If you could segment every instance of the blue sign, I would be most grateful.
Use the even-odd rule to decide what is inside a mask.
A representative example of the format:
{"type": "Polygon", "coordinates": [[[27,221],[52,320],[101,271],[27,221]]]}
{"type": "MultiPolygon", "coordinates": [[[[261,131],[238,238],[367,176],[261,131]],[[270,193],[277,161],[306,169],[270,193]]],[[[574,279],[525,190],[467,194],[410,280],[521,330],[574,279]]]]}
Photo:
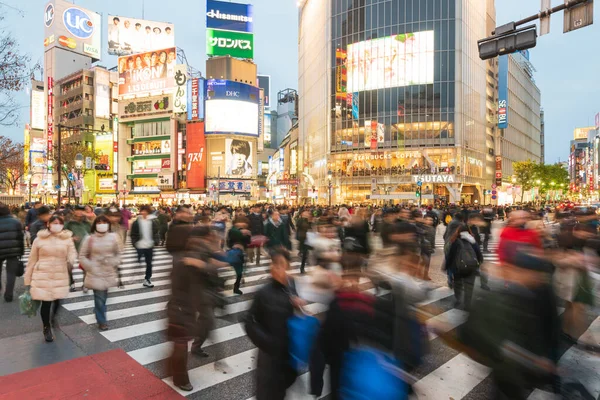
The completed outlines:
{"type": "Polygon", "coordinates": [[[69,173],[68,175],[68,179],[69,181],[73,181],[75,178],[73,173],[69,173]]]}
{"type": "Polygon", "coordinates": [[[356,92],[352,94],[352,116],[354,120],[358,120],[359,118],[359,94],[360,93],[356,92]]]}
{"type": "Polygon", "coordinates": [[[422,181],[418,181],[417,184],[417,186],[422,186],[422,181]]]}
{"type": "Polygon", "coordinates": [[[53,3],[49,3],[46,7],[44,14],[44,19],[45,27],[48,28],[53,24],[55,11],[53,3]]]}
{"type": "Polygon", "coordinates": [[[498,129],[506,129],[508,126],[508,55],[503,55],[498,58],[499,65],[498,70],[498,129]]]}
{"type": "Polygon", "coordinates": [[[251,33],[253,32],[253,6],[249,4],[243,4],[226,2],[211,0],[207,0],[207,28],[251,33]]]}
{"type": "Polygon", "coordinates": [[[70,7],[63,12],[63,21],[64,25],[69,32],[76,37],[81,39],[85,39],[89,38],[93,35],[95,27],[94,27],[92,19],[86,12],[78,8],[70,7]]]}
{"type": "Polygon", "coordinates": [[[56,186],[55,184],[55,189],[58,189],[56,190],[60,189],[61,186],[58,184],[56,186]]]}
{"type": "Polygon", "coordinates": [[[251,102],[259,105],[259,88],[254,86],[235,81],[225,80],[210,79],[206,81],[206,100],[222,99],[251,102]]]}

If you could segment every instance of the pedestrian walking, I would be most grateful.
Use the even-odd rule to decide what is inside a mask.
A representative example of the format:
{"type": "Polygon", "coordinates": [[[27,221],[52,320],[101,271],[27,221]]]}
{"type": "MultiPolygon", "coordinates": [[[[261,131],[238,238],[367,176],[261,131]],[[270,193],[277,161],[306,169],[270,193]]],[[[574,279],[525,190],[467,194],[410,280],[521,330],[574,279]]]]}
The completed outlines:
{"type": "MultiPolygon", "coordinates": [[[[24,238],[23,227],[20,221],[12,216],[7,205],[0,204],[0,271],[5,260],[6,262],[6,285],[4,293],[4,298],[6,302],[12,302],[13,298],[13,292],[20,258],[24,253],[24,238]]],[[[1,279],[0,281],[0,290],[1,288],[1,279]]]]}
{"type": "MultiPolygon", "coordinates": [[[[73,217],[65,224],[64,228],[73,233],[72,239],[74,242],[75,247],[78,253],[80,251],[82,240],[89,234],[91,229],[91,225],[86,216],[85,211],[85,206],[77,205],[74,210],[73,217]]],[[[70,289],[72,293],[76,290],[71,271],[69,271],[70,275],[70,289]]],[[[83,285],[82,289],[85,294],[89,290],[83,285]]]]}
{"type": "Polygon", "coordinates": [[[445,247],[446,253],[446,267],[452,276],[456,301],[455,309],[462,305],[467,312],[470,309],[474,283],[476,275],[483,260],[483,256],[477,243],[467,226],[463,224],[458,227],[450,238],[445,247]]]}
{"type": "Polygon", "coordinates": [[[151,283],[152,272],[153,250],[158,243],[159,239],[159,231],[158,224],[155,218],[150,215],[151,210],[149,206],[142,206],[138,217],[134,222],[131,229],[131,241],[137,252],[137,260],[140,265],[142,257],[145,259],[146,269],[143,285],[144,287],[151,288],[155,286],[151,283]]]}
{"type": "Polygon", "coordinates": [[[248,259],[251,264],[256,259],[256,265],[260,264],[261,249],[262,247],[260,242],[264,242],[265,228],[264,220],[263,215],[259,206],[256,205],[251,208],[251,213],[247,216],[249,221],[249,227],[251,234],[251,243],[255,243],[248,248],[248,259]]]}
{"type": "Polygon", "coordinates": [[[305,266],[308,258],[310,247],[307,243],[307,236],[308,232],[312,229],[312,217],[310,211],[306,209],[302,211],[302,212],[300,217],[297,222],[296,227],[296,238],[299,244],[299,251],[301,258],[301,263],[300,270],[303,275],[305,272],[305,266]]]}
{"type": "Polygon", "coordinates": [[[122,249],[122,242],[118,233],[111,232],[111,226],[109,218],[104,215],[100,215],[95,220],[91,227],[91,234],[87,236],[82,244],[79,256],[79,262],[86,273],[83,286],[94,291],[94,311],[98,325],[99,330],[104,331],[108,329],[106,314],[106,302],[109,288],[118,286],[118,271],[122,249]]]}
{"type": "Polygon", "coordinates": [[[69,292],[69,272],[75,262],[77,255],[76,249],[72,237],[72,232],[64,229],[64,221],[62,217],[54,215],[48,220],[48,228],[39,232],[37,238],[33,244],[26,269],[24,280],[25,286],[28,286],[32,299],[41,301],[40,313],[43,324],[43,334],[47,342],[52,342],[54,338],[51,327],[56,327],[56,317],[60,304],[59,300],[65,298],[69,292]],[[51,307],[53,312],[51,317],[51,307]]]}
{"type": "Polygon", "coordinates": [[[46,206],[41,206],[37,211],[37,219],[34,223],[30,225],[29,229],[30,237],[30,242],[31,244],[35,241],[38,232],[42,230],[47,228],[47,223],[51,216],[50,208],[46,206]]]}
{"type": "Polygon", "coordinates": [[[279,212],[274,211],[266,224],[265,233],[268,239],[267,244],[267,248],[271,251],[276,248],[281,247],[291,250],[291,244],[289,236],[287,229],[282,222],[279,212]]]}

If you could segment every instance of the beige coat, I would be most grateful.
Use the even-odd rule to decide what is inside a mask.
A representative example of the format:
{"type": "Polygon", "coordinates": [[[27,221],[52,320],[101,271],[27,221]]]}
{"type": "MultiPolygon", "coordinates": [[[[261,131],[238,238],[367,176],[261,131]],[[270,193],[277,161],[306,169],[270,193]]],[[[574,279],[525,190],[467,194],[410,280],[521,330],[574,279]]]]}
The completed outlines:
{"type": "Polygon", "coordinates": [[[111,287],[116,287],[118,284],[118,276],[117,269],[120,263],[121,246],[122,241],[117,233],[108,233],[104,234],[94,233],[85,237],[80,250],[79,263],[86,272],[84,282],[86,288],[97,290],[106,290],[111,287]]]}
{"type": "Polygon", "coordinates": [[[38,233],[37,237],[33,244],[27,266],[24,279],[25,285],[30,287],[31,298],[35,300],[50,301],[64,298],[69,294],[69,270],[75,262],[77,255],[70,231],[64,230],[58,234],[52,233],[49,230],[45,229],[38,233]]]}

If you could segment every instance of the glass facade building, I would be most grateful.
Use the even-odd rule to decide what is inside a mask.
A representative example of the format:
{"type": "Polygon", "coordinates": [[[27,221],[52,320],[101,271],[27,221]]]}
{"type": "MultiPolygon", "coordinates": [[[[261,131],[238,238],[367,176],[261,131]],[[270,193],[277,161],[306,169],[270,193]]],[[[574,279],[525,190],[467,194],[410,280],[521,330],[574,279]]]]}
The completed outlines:
{"type": "Polygon", "coordinates": [[[328,195],[329,177],[333,180],[331,197],[335,203],[358,203],[366,200],[404,202],[416,201],[415,193],[418,182],[422,182],[422,202],[484,201],[483,192],[494,179],[495,63],[479,60],[476,41],[490,34],[495,26],[495,11],[491,0],[308,0],[301,6],[299,41],[299,142],[303,150],[305,180],[316,182],[321,191],[319,199],[322,203],[328,195]]]}

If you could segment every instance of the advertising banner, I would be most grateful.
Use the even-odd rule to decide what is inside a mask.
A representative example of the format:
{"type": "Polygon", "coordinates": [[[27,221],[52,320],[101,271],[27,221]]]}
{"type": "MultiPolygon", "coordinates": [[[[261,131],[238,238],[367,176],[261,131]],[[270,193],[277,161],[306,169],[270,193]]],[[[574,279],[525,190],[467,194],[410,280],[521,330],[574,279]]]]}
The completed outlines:
{"type": "Polygon", "coordinates": [[[258,136],[259,102],[259,88],[238,82],[223,80],[215,80],[214,79],[206,81],[206,101],[205,105],[206,109],[205,130],[206,134],[228,133],[254,136],[258,136]]]}
{"type": "Polygon", "coordinates": [[[204,134],[204,123],[202,122],[187,123],[186,160],[186,170],[187,188],[192,189],[205,189],[206,157],[205,153],[206,149],[206,142],[204,134]]]}
{"type": "Polygon", "coordinates": [[[258,85],[259,88],[264,90],[264,107],[269,109],[270,105],[270,76],[268,75],[257,75],[258,85]]]}
{"type": "Polygon", "coordinates": [[[503,55],[498,58],[498,129],[504,129],[508,128],[508,55],[503,55]]]}
{"type": "Polygon", "coordinates": [[[231,176],[241,176],[248,177],[253,175],[253,153],[252,149],[253,143],[247,140],[233,139],[225,139],[225,153],[226,175],[231,176]]]}
{"type": "Polygon", "coordinates": [[[97,67],[94,80],[95,96],[94,100],[95,108],[95,118],[110,118],[110,108],[112,101],[110,93],[110,75],[109,71],[103,70],[97,67]]]}
{"type": "Polygon", "coordinates": [[[194,78],[192,79],[188,79],[187,98],[187,114],[188,112],[187,120],[193,120],[204,119],[204,84],[205,80],[202,78],[194,78]]]}
{"type": "Polygon", "coordinates": [[[45,126],[45,122],[44,119],[45,115],[44,98],[44,91],[32,90],[31,93],[31,129],[43,130],[45,126]]]}
{"type": "Polygon", "coordinates": [[[43,151],[39,151],[31,150],[29,151],[30,157],[30,164],[32,168],[41,168],[45,166],[46,164],[46,159],[43,151]]]}
{"type": "Polygon", "coordinates": [[[259,105],[258,128],[258,151],[261,152],[264,150],[264,113],[265,109],[264,104],[264,90],[261,88],[259,91],[259,105]]]}
{"type": "MultiPolygon", "coordinates": [[[[48,80],[47,85],[47,150],[48,154],[52,154],[53,144],[53,126],[54,128],[53,121],[53,90],[54,82],[53,77],[48,76],[48,80]]],[[[51,166],[49,163],[49,169],[51,166]]]]}
{"type": "Polygon", "coordinates": [[[600,129],[600,113],[597,113],[595,116],[595,126],[596,130],[600,129]]]}
{"type": "Polygon", "coordinates": [[[372,151],[377,149],[377,133],[378,125],[377,121],[373,120],[371,122],[371,141],[370,143],[372,151]]]}
{"type": "Polygon", "coordinates": [[[155,91],[163,91],[172,90],[175,85],[174,76],[176,64],[176,48],[172,47],[149,52],[137,54],[130,56],[119,57],[118,61],[119,75],[119,95],[146,94],[155,91]]]}
{"type": "Polygon", "coordinates": [[[57,47],[83,55],[91,57],[93,61],[97,61],[101,59],[101,15],[78,6],[64,0],[52,0],[46,6],[44,12],[44,46],[46,50],[57,47]]]}
{"type": "Polygon", "coordinates": [[[589,132],[595,130],[595,127],[586,127],[584,128],[575,128],[574,131],[574,138],[575,140],[582,139],[588,139],[589,132]]]}
{"type": "Polygon", "coordinates": [[[175,47],[174,30],[173,24],[118,16],[108,15],[108,54],[121,56],[147,52],[171,47],[175,47]]]}
{"type": "Polygon", "coordinates": [[[354,120],[358,120],[359,118],[359,94],[360,93],[356,92],[352,94],[352,116],[354,120]]]}
{"type": "Polygon", "coordinates": [[[253,6],[249,4],[243,4],[211,0],[207,0],[207,19],[206,24],[207,28],[221,29],[223,30],[243,32],[253,32],[253,6]]]}
{"type": "Polygon", "coordinates": [[[170,96],[152,96],[154,97],[130,100],[123,100],[119,101],[119,109],[120,121],[123,122],[134,119],[147,118],[155,118],[166,117],[173,113],[173,108],[171,98],[170,96]]]}
{"type": "Polygon", "coordinates": [[[347,52],[342,49],[336,49],[336,73],[335,77],[336,81],[336,100],[340,100],[342,101],[346,99],[347,73],[347,67],[346,63],[347,59],[347,52]]]}
{"type": "MultiPolygon", "coordinates": [[[[219,183],[219,192],[224,193],[251,193],[252,185],[251,181],[233,180],[225,180],[221,179],[219,183]]],[[[217,189],[215,184],[211,184],[210,189],[211,192],[215,192],[217,189]]]]}
{"type": "Polygon", "coordinates": [[[347,91],[352,92],[433,83],[434,79],[434,31],[419,32],[403,34],[368,40],[348,45],[346,65],[347,73],[347,91]]]}
{"type": "Polygon", "coordinates": [[[207,29],[206,35],[207,39],[207,56],[224,56],[228,55],[232,57],[244,59],[253,59],[254,53],[254,39],[253,34],[249,33],[228,31],[212,29],[207,29]]]}
{"type": "Polygon", "coordinates": [[[176,87],[174,95],[173,113],[186,113],[187,111],[187,66],[185,65],[177,65],[175,69],[175,74],[174,78],[176,87]]]}
{"type": "Polygon", "coordinates": [[[368,147],[371,145],[371,121],[369,120],[365,120],[364,123],[364,145],[368,147]]]}

